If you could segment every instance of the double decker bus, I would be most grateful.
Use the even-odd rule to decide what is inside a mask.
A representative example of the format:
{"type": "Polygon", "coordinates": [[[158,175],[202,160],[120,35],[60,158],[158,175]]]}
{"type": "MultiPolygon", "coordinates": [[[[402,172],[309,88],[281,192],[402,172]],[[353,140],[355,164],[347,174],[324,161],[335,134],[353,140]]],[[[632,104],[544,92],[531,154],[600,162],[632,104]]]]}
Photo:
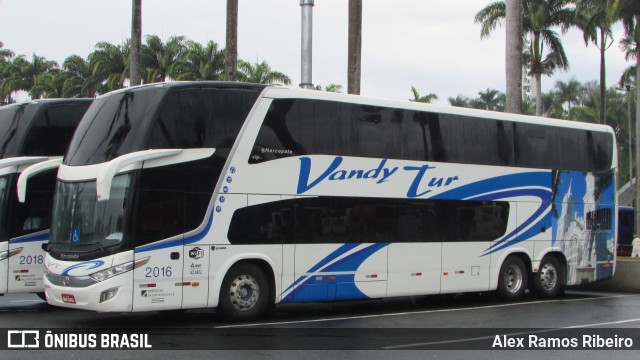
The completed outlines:
{"type": "Polygon", "coordinates": [[[91,103],[90,99],[50,99],[26,102],[0,107],[0,295],[8,293],[36,293],[44,299],[44,286],[43,279],[45,254],[42,247],[48,240],[54,190],[56,185],[56,172],[80,119],[91,103]]]}
{"type": "Polygon", "coordinates": [[[259,317],[271,304],[379,298],[465,292],[497,291],[506,299],[520,299],[528,288],[534,296],[549,298],[562,294],[564,286],[611,277],[615,263],[615,226],[598,229],[598,246],[589,245],[593,240],[589,213],[594,211],[616,224],[615,173],[617,157],[614,134],[610,127],[525,116],[271,86],[208,82],[178,82],[135,87],[98,97],[82,121],[58,174],[51,235],[46,262],[46,291],[49,304],[100,311],[146,311],[211,307],[233,321],[259,317]],[[589,265],[594,269],[587,277],[568,276],[589,265]],[[587,248],[595,254],[576,253],[587,248]]]}

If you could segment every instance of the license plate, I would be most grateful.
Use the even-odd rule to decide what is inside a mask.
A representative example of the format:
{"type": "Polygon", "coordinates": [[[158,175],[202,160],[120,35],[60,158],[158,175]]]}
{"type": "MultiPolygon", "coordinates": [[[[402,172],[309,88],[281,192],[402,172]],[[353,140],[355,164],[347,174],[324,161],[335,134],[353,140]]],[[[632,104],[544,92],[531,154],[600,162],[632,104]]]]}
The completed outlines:
{"type": "Polygon", "coordinates": [[[76,304],[75,298],[74,295],[68,294],[62,294],[62,300],[64,303],[75,304],[76,304]]]}

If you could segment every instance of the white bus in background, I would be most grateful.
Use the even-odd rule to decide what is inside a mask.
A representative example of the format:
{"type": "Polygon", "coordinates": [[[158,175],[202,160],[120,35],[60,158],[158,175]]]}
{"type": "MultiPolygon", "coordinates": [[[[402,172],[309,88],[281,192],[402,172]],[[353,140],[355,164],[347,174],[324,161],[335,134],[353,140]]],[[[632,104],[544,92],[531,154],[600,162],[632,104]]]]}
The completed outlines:
{"type": "MultiPolygon", "coordinates": [[[[258,317],[270,304],[376,298],[497,290],[505,299],[520,299],[528,287],[534,296],[553,297],[562,293],[564,286],[611,277],[614,269],[616,233],[602,228],[596,239],[586,227],[588,211],[616,208],[615,187],[616,151],[614,133],[609,127],[582,123],[270,86],[211,82],[183,83],[179,82],[135,87],[98,97],[83,120],[58,173],[51,239],[46,260],[46,291],[49,304],[100,311],[144,311],[213,307],[233,321],[258,317]],[[595,254],[578,258],[564,254],[576,240],[595,254]],[[566,277],[586,265],[595,269],[586,276],[566,277]]],[[[614,225],[616,211],[599,211],[614,225]]]]}
{"type": "Polygon", "coordinates": [[[44,285],[43,280],[45,254],[42,247],[49,239],[49,229],[57,169],[81,118],[91,103],[91,99],[49,99],[13,104],[0,107],[0,295],[11,293],[36,293],[44,299],[44,285]]]}

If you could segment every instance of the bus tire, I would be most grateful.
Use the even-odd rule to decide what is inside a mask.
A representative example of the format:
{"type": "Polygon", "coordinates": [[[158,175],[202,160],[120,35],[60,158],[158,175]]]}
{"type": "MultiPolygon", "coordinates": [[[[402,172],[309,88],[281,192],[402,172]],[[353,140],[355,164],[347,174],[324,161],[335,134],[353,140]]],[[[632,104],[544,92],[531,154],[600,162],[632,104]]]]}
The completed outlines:
{"type": "Polygon", "coordinates": [[[501,267],[499,275],[497,291],[502,298],[507,301],[522,299],[527,288],[528,277],[528,273],[524,263],[519,257],[513,256],[509,256],[504,262],[501,267]]]}
{"type": "Polygon", "coordinates": [[[564,289],[564,282],[563,278],[564,270],[557,258],[553,256],[545,256],[541,261],[538,272],[532,273],[531,276],[531,285],[530,289],[534,297],[546,299],[554,298],[562,294],[564,289]]]}
{"type": "Polygon", "coordinates": [[[40,292],[36,293],[37,297],[46,302],[47,302],[47,298],[45,293],[43,292],[40,292]]]}
{"type": "Polygon", "coordinates": [[[269,305],[270,291],[266,275],[262,269],[256,265],[251,263],[240,263],[232,267],[227,273],[222,283],[218,309],[225,318],[231,321],[244,321],[257,318],[263,314],[269,305]]]}

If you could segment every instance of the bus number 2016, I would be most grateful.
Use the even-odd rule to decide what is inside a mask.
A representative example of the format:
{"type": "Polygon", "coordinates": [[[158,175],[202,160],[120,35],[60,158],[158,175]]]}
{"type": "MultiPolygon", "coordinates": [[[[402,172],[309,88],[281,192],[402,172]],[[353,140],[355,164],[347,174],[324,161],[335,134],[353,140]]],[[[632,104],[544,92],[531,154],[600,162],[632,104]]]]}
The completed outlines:
{"type": "Polygon", "coordinates": [[[146,267],[145,271],[145,277],[149,278],[152,277],[171,277],[172,273],[172,269],[170,265],[166,267],[146,267]]]}

